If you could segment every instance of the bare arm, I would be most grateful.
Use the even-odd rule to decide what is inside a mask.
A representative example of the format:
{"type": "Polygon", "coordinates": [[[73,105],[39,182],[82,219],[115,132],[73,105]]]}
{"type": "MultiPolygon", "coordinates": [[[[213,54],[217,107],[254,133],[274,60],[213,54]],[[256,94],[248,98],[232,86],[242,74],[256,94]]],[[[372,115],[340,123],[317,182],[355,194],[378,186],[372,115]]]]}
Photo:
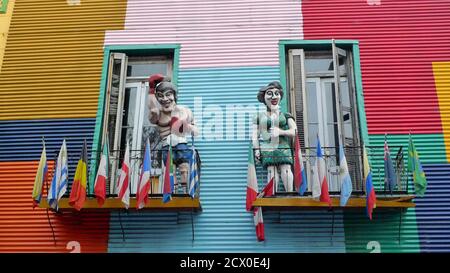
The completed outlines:
{"type": "Polygon", "coordinates": [[[157,124],[158,121],[160,116],[160,108],[159,104],[156,99],[155,95],[151,94],[149,96],[148,106],[149,108],[149,119],[152,124],[157,124]]]}
{"type": "Polygon", "coordinates": [[[297,127],[295,121],[289,117],[288,122],[289,129],[285,130],[283,130],[277,127],[273,127],[272,130],[272,137],[285,136],[291,137],[291,138],[295,136],[297,129],[297,127]]]}

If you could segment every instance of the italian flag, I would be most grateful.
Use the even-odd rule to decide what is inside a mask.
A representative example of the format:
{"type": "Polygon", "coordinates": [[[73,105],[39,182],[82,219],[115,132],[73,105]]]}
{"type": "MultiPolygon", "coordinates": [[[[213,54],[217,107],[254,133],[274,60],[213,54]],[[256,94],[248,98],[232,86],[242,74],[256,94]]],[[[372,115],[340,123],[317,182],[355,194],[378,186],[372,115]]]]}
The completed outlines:
{"type": "Polygon", "coordinates": [[[108,141],[106,140],[104,144],[103,151],[101,157],[97,174],[94,186],[94,191],[99,207],[102,207],[104,203],[106,196],[106,182],[108,170],[108,157],[109,159],[108,150],[108,141]]]}
{"type": "Polygon", "coordinates": [[[256,200],[258,193],[258,186],[256,172],[254,160],[253,148],[251,144],[249,145],[248,154],[248,166],[247,183],[246,204],[246,209],[247,211],[251,211],[253,202],[256,200]]]}

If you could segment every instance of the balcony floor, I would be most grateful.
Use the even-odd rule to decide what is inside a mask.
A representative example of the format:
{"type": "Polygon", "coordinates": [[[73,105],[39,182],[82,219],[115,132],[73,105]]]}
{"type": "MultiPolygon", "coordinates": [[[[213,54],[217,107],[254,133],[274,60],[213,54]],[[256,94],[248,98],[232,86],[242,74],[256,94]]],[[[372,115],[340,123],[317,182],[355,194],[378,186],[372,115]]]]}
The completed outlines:
{"type": "MultiPolygon", "coordinates": [[[[192,198],[188,196],[173,196],[171,201],[163,204],[161,196],[157,198],[153,197],[149,197],[148,201],[143,209],[150,210],[148,209],[159,210],[172,210],[176,211],[185,210],[201,211],[201,206],[199,198],[192,198]]],[[[107,198],[104,203],[102,207],[99,207],[96,198],[87,198],[83,205],[82,211],[88,209],[108,210],[121,209],[125,209],[124,204],[117,198],[107,198]]],[[[59,209],[61,210],[74,209],[69,204],[69,198],[61,198],[59,202],[59,209]]],[[[136,198],[130,198],[130,203],[129,210],[136,210],[136,198]]],[[[42,198],[39,208],[49,208],[47,198],[42,198]]]]}
{"type": "MultiPolygon", "coordinates": [[[[253,205],[256,207],[279,208],[283,207],[288,208],[319,208],[323,207],[327,208],[330,206],[326,203],[317,201],[310,196],[275,196],[271,197],[259,198],[254,201],[253,205]]],[[[416,197],[413,195],[384,195],[378,196],[377,194],[376,208],[409,208],[416,207],[412,200],[416,197]]],[[[344,208],[340,206],[340,200],[339,196],[330,196],[331,198],[333,208],[338,208],[342,209],[351,208],[366,208],[366,197],[351,197],[344,208]]]]}

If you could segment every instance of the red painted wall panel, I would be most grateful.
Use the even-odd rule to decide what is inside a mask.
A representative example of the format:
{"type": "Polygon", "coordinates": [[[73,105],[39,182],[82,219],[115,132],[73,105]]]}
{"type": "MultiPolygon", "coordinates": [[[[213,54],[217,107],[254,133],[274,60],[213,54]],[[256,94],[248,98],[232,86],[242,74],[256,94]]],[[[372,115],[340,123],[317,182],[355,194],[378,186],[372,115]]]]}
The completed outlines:
{"type": "Polygon", "coordinates": [[[445,61],[450,61],[450,0],[425,0],[421,1],[401,0],[384,0],[378,1],[356,0],[302,0],[302,6],[304,25],[304,39],[350,39],[359,40],[366,113],[368,124],[369,134],[408,134],[410,129],[415,133],[442,133],[442,127],[437,94],[435,88],[432,66],[432,62],[445,61]],[[381,5],[369,5],[368,2],[379,2],[381,5]]]}
{"type": "MultiPolygon", "coordinates": [[[[77,241],[80,245],[80,252],[107,252],[109,228],[109,212],[76,213],[72,212],[67,212],[56,214],[50,211],[49,216],[55,233],[56,245],[54,242],[52,232],[45,209],[36,208],[33,210],[31,197],[38,162],[0,162],[0,252],[70,252],[66,247],[70,241],[77,241]]],[[[52,171],[53,162],[49,162],[49,175],[52,171]]]]}

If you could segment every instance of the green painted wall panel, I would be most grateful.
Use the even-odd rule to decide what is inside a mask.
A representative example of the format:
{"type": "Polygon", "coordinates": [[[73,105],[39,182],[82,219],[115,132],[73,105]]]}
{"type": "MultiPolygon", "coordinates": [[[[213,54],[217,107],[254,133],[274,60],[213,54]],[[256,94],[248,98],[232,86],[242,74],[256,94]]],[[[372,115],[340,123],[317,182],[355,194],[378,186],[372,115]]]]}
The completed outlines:
{"type": "Polygon", "coordinates": [[[378,242],[382,253],[386,253],[419,252],[419,239],[417,231],[417,226],[415,214],[415,209],[409,209],[403,213],[397,209],[385,210],[387,209],[375,209],[373,215],[373,221],[369,220],[364,210],[352,211],[346,211],[344,214],[344,224],[346,252],[358,252],[369,253],[373,250],[368,248],[368,244],[373,241],[378,242]]]}

